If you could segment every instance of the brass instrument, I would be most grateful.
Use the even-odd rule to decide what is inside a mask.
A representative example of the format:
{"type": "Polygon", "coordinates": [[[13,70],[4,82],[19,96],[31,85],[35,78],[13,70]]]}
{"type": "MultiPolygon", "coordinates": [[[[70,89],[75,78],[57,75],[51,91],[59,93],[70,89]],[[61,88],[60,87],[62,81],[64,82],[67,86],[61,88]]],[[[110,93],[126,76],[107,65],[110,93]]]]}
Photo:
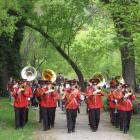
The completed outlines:
{"type": "Polygon", "coordinates": [[[117,84],[124,84],[124,80],[123,77],[119,76],[117,76],[114,78],[117,84]]]}
{"type": "Polygon", "coordinates": [[[20,85],[18,86],[18,90],[17,94],[19,94],[24,93],[24,92],[26,88],[26,86],[24,85],[20,85]]]}
{"type": "Polygon", "coordinates": [[[43,80],[45,80],[53,82],[56,80],[56,75],[54,71],[49,69],[45,69],[47,70],[43,70],[42,75],[43,80]]]}
{"type": "Polygon", "coordinates": [[[130,88],[128,88],[124,91],[124,95],[123,100],[127,100],[129,96],[133,95],[134,93],[133,89],[129,87],[130,88]]]}
{"type": "Polygon", "coordinates": [[[26,66],[28,67],[24,67],[21,72],[21,76],[22,78],[28,80],[26,81],[31,81],[35,79],[37,76],[37,72],[35,68],[30,66],[26,66]]]}
{"type": "Polygon", "coordinates": [[[100,81],[98,85],[98,88],[101,89],[105,84],[105,77],[101,74],[95,74],[93,77],[93,79],[98,79],[100,81]]]}

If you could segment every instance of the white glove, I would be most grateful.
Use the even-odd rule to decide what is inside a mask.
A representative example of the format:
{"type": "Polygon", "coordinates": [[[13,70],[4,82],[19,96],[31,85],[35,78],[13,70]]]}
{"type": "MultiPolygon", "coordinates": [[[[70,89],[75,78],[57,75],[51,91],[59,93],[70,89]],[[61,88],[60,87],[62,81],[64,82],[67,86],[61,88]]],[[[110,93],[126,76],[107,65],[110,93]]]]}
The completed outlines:
{"type": "Polygon", "coordinates": [[[94,91],[93,94],[93,95],[97,95],[98,92],[100,92],[102,91],[98,89],[99,90],[94,91]]]}
{"type": "Polygon", "coordinates": [[[124,99],[128,98],[129,95],[127,94],[125,94],[124,99]]]}
{"type": "Polygon", "coordinates": [[[82,95],[80,95],[80,100],[84,101],[84,96],[82,95]]]}
{"type": "Polygon", "coordinates": [[[114,100],[116,104],[118,101],[117,99],[114,100]]]}
{"type": "Polygon", "coordinates": [[[132,92],[129,92],[128,94],[129,96],[132,95],[132,92]]]}
{"type": "Polygon", "coordinates": [[[49,92],[54,92],[56,90],[50,89],[49,92]]]}
{"type": "Polygon", "coordinates": [[[93,95],[97,95],[97,92],[95,91],[91,94],[93,95]]]}

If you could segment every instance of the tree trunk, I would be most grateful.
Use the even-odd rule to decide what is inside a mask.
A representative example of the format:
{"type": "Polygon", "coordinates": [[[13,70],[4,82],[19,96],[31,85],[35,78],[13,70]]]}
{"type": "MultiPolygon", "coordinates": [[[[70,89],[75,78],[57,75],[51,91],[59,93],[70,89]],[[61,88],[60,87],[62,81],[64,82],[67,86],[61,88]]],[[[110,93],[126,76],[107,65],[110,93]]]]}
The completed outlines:
{"type": "Polygon", "coordinates": [[[9,80],[8,69],[6,64],[5,67],[3,67],[1,79],[2,93],[3,96],[6,92],[7,88],[7,84],[9,80]]]}
{"type": "Polygon", "coordinates": [[[126,46],[127,47],[123,47],[120,49],[121,53],[122,68],[122,73],[123,77],[127,84],[131,85],[132,88],[135,89],[135,57],[130,56],[129,52],[130,53],[131,52],[132,54],[132,50],[131,50],[126,46]]]}
{"type": "Polygon", "coordinates": [[[9,75],[8,72],[8,68],[7,55],[9,55],[9,52],[8,47],[10,44],[8,38],[7,38],[2,34],[0,37],[0,48],[1,46],[0,59],[2,60],[1,63],[0,78],[0,85],[2,94],[4,94],[6,92],[7,88],[7,84],[9,77],[8,79],[9,75]]]}
{"type": "Polygon", "coordinates": [[[23,19],[20,19],[15,25],[17,29],[16,30],[14,34],[14,36],[12,40],[11,39],[6,33],[1,35],[0,38],[0,44],[3,49],[2,50],[2,60],[3,58],[2,64],[2,68],[1,73],[2,75],[0,76],[1,78],[0,86],[1,88],[3,93],[5,93],[8,81],[10,77],[15,77],[13,78],[19,77],[21,66],[21,62],[20,51],[19,51],[21,43],[23,39],[24,26],[20,23],[23,23],[23,19]]]}
{"type": "Polygon", "coordinates": [[[121,57],[122,67],[122,75],[126,83],[129,84],[135,91],[135,55],[133,39],[132,40],[131,32],[127,31],[127,30],[124,24],[123,23],[123,19],[118,16],[117,17],[113,15],[111,16],[113,16],[113,20],[116,28],[116,31],[119,39],[120,38],[124,42],[122,46],[120,46],[121,57]]]}
{"type": "Polygon", "coordinates": [[[38,28],[37,27],[32,25],[28,23],[25,23],[26,26],[31,28],[37,31],[45,38],[51,43],[54,48],[55,46],[55,48],[64,58],[71,66],[77,75],[78,77],[81,88],[81,89],[83,92],[85,88],[84,83],[84,79],[83,75],[81,71],[78,67],[76,63],[74,63],[74,62],[65,52],[61,47],[61,46],[58,45],[53,38],[52,38],[46,33],[42,30],[38,28]]]}
{"type": "MultiPolygon", "coordinates": [[[[118,39],[120,39],[124,41],[123,46],[120,46],[121,57],[122,67],[122,75],[126,83],[129,84],[135,91],[135,55],[133,39],[132,40],[131,32],[128,31],[126,26],[125,25],[126,20],[125,22],[122,16],[121,18],[121,16],[122,12],[121,14],[118,10],[115,12],[110,11],[112,15],[112,18],[114,22],[115,28],[116,26],[116,30],[118,37],[118,39]]],[[[105,3],[103,4],[109,4],[112,2],[109,0],[100,0],[100,1],[105,3]]],[[[135,3],[134,1],[130,1],[125,5],[133,3],[135,4],[139,4],[137,2],[135,3]]],[[[123,15],[127,15],[127,11],[124,11],[123,15]]],[[[120,4],[122,3],[117,3],[116,1],[116,4],[120,4]]]]}

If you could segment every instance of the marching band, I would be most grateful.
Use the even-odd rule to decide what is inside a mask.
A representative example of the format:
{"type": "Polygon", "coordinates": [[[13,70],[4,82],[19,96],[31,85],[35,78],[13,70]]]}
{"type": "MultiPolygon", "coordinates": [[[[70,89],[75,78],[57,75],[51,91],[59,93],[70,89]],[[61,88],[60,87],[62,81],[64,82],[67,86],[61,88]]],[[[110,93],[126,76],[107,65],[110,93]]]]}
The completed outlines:
{"type": "Polygon", "coordinates": [[[24,80],[16,82],[14,81],[10,87],[10,96],[14,97],[13,105],[15,113],[15,129],[23,128],[26,123],[27,123],[28,119],[28,109],[30,105],[33,105],[33,97],[35,100],[39,107],[39,122],[42,122],[44,131],[48,131],[50,129],[54,127],[55,121],[55,115],[56,109],[58,105],[58,100],[62,110],[66,109],[65,110],[67,122],[67,132],[70,133],[75,132],[77,112],[79,111],[79,105],[82,100],[87,106],[88,117],[89,121],[89,125],[92,132],[96,132],[98,129],[100,121],[100,116],[102,106],[103,108],[103,103],[102,98],[106,97],[108,104],[108,108],[110,116],[110,120],[111,124],[122,131],[126,134],[129,131],[131,118],[133,107],[132,103],[136,98],[134,92],[131,87],[123,82],[117,77],[110,81],[110,89],[106,95],[104,89],[105,83],[102,83],[103,79],[98,75],[89,80],[84,92],[81,92],[80,87],[77,80],[68,80],[61,77],[61,83],[58,78],[56,83],[56,76],[52,70],[48,70],[44,71],[43,75],[44,79],[36,82],[33,82],[36,76],[34,73],[35,70],[30,67],[25,69],[24,70],[22,76],[24,80]]]}

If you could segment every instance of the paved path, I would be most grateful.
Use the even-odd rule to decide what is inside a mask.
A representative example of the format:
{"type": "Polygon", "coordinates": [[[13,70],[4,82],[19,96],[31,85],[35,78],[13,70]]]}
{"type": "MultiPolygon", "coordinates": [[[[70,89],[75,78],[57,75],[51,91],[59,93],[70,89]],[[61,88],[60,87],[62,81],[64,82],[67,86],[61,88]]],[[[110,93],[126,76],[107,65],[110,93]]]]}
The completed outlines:
{"type": "Polygon", "coordinates": [[[66,123],[66,117],[64,113],[58,108],[56,114],[56,119],[55,128],[52,129],[46,132],[42,131],[42,124],[39,125],[38,130],[35,131],[35,140],[136,140],[127,134],[124,134],[117,129],[112,126],[111,125],[109,122],[108,116],[107,116],[103,113],[101,113],[101,119],[98,131],[96,132],[91,132],[88,125],[88,121],[86,113],[85,108],[83,105],[81,108],[81,112],[82,113],[78,114],[77,120],[76,131],[77,132],[68,134],[67,132],[66,123]]]}

